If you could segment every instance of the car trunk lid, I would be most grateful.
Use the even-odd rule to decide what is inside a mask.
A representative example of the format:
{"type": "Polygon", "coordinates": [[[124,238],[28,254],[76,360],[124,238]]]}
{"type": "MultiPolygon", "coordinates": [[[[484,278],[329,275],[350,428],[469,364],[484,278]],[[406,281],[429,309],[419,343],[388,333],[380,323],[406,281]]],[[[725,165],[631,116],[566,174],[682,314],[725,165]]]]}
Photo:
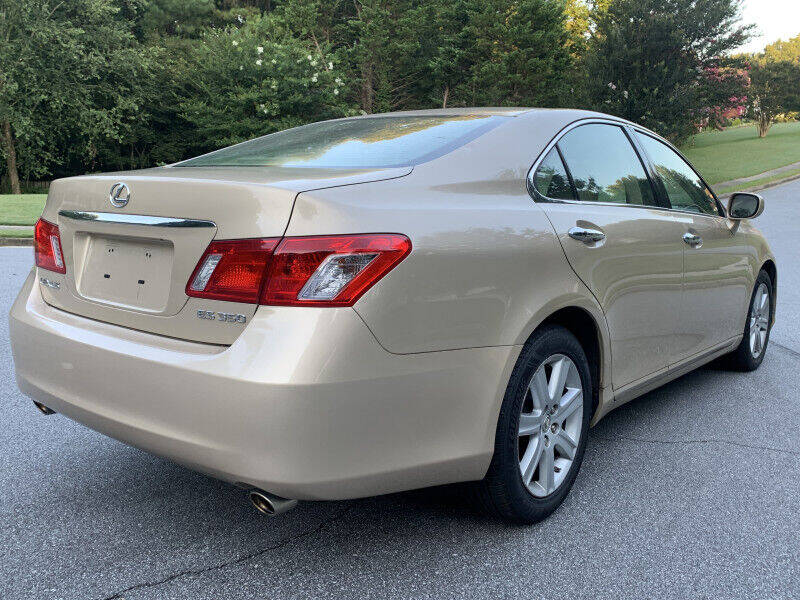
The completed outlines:
{"type": "Polygon", "coordinates": [[[232,343],[255,312],[257,305],[187,297],[184,289],[198,261],[212,239],[281,237],[286,229],[297,193],[304,191],[379,180],[407,175],[411,168],[359,170],[263,167],[259,168],[167,168],[70,178],[53,182],[42,218],[58,225],[66,269],[65,276],[42,270],[42,294],[49,304],[78,315],[131,328],[188,340],[222,344],[232,343]],[[234,318],[213,318],[209,317],[234,314],[234,318]],[[127,186],[120,194],[119,183],[127,186]]]}

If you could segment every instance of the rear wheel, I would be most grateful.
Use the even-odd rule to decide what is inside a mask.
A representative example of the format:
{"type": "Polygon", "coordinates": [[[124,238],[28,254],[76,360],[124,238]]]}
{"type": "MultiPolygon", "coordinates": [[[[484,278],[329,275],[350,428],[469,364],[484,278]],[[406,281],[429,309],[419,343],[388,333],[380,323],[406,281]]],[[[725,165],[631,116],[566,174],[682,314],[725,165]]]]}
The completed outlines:
{"type": "Polygon", "coordinates": [[[735,370],[750,371],[757,369],[763,360],[767,348],[772,320],[772,300],[773,288],[771,279],[765,271],[761,271],[756,280],[750,302],[742,341],[735,351],[727,356],[728,365],[735,370]]]}
{"type": "Polygon", "coordinates": [[[549,325],[536,332],[524,347],[510,380],[499,415],[493,459],[485,478],[477,484],[477,496],[484,509],[491,514],[516,522],[533,523],[542,520],[558,507],[570,490],[583,458],[592,404],[592,388],[588,362],[579,341],[566,329],[560,326],[549,325]]]}

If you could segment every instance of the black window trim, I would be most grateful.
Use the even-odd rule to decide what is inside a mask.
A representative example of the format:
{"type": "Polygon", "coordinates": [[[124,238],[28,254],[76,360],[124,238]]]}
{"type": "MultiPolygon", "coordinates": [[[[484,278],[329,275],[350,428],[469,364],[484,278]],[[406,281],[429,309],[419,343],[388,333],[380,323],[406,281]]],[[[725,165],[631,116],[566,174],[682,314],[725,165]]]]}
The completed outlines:
{"type": "Polygon", "coordinates": [[[548,151],[544,153],[544,156],[537,159],[536,168],[529,171],[527,186],[530,194],[534,196],[534,201],[538,201],[555,203],[564,202],[578,202],[578,197],[576,188],[569,168],[557,143],[547,147],[548,151]],[[546,196],[537,189],[534,182],[535,175],[542,162],[555,150],[558,157],[567,176],[573,199],[562,199],[546,196]]]}
{"type": "Polygon", "coordinates": [[[527,188],[534,201],[542,202],[576,204],[598,206],[628,207],[638,209],[673,210],[658,192],[651,174],[652,164],[644,154],[639,152],[638,146],[628,130],[632,125],[625,121],[619,121],[612,118],[603,118],[593,117],[575,121],[562,128],[546,146],[529,169],[526,179],[527,188]],[[610,202],[601,202],[578,199],[577,193],[569,166],[558,145],[561,139],[571,131],[581,126],[590,124],[601,124],[619,127],[631,145],[641,164],[650,184],[654,200],[658,204],[637,204],[610,202]],[[539,192],[533,183],[534,175],[541,164],[553,148],[556,148],[569,179],[574,199],[559,199],[547,197],[539,192]]]}
{"type": "Polygon", "coordinates": [[[667,140],[656,134],[643,128],[636,126],[629,127],[633,132],[645,135],[657,141],[662,143],[675,152],[690,168],[710,192],[716,204],[717,208],[719,214],[715,215],[673,207],[669,198],[663,182],[655,171],[655,163],[649,155],[643,145],[636,138],[636,144],[641,146],[642,154],[646,159],[653,173],[658,184],[658,192],[663,195],[662,199],[665,203],[668,210],[674,212],[718,219],[727,219],[727,211],[723,204],[719,199],[713,189],[682,152],[667,140]]]}

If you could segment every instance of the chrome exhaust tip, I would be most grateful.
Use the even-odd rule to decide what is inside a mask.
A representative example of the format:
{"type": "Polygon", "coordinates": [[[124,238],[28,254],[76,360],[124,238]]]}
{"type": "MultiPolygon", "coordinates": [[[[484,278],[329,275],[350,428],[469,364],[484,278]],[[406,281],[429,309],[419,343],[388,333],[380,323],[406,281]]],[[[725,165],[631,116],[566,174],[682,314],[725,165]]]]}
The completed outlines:
{"type": "Polygon", "coordinates": [[[270,517],[282,514],[294,508],[298,502],[297,500],[283,498],[261,490],[252,490],[249,495],[250,500],[254,507],[262,513],[270,517]]]}
{"type": "Polygon", "coordinates": [[[45,415],[50,415],[55,414],[55,411],[54,411],[43,404],[37,401],[33,401],[33,402],[37,409],[45,415]]]}

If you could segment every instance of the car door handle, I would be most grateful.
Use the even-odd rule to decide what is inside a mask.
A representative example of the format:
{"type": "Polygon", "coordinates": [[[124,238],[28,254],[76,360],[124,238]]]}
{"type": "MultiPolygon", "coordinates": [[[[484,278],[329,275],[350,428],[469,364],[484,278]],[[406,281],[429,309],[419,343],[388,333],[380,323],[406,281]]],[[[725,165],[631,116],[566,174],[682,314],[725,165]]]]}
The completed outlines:
{"type": "Polygon", "coordinates": [[[698,248],[702,246],[703,241],[702,238],[698,235],[690,232],[686,232],[682,237],[683,241],[688,245],[694,248],[698,248]]]}
{"type": "Polygon", "coordinates": [[[598,230],[580,227],[572,227],[568,232],[569,236],[574,239],[587,244],[598,242],[604,240],[606,236],[603,232],[598,230]]]}

